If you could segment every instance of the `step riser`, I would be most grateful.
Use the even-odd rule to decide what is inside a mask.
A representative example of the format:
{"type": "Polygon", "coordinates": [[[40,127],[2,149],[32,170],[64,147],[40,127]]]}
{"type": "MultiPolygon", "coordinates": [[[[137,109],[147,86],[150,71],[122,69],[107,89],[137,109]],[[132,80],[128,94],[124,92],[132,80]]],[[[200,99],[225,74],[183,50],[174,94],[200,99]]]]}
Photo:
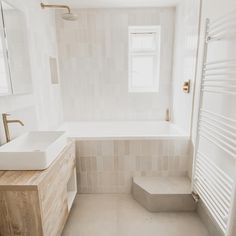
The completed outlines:
{"type": "Polygon", "coordinates": [[[132,187],[132,194],[135,200],[141,204],[144,207],[151,212],[184,212],[195,211],[196,209],[196,204],[194,200],[191,195],[192,194],[151,194],[147,192],[138,185],[137,184],[133,182],[132,187]]]}

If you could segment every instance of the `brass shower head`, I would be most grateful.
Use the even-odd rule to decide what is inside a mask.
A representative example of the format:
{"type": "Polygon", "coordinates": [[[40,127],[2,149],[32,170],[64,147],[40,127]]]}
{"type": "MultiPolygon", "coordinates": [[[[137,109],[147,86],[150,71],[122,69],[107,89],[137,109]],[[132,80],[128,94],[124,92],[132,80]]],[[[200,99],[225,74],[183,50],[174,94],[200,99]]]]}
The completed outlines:
{"type": "Polygon", "coordinates": [[[70,7],[66,5],[54,4],[46,4],[42,3],[40,4],[42,9],[49,8],[56,8],[65,9],[69,12],[62,14],[62,18],[65,20],[73,21],[77,20],[77,15],[72,13],[70,7]]]}

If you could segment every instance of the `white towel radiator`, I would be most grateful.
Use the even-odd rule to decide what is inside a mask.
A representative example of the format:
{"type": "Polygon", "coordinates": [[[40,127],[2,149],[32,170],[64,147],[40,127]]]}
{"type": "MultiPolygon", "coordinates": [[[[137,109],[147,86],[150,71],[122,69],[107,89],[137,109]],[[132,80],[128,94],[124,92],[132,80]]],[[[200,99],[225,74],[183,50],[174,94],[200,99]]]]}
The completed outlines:
{"type": "Polygon", "coordinates": [[[206,206],[214,219],[221,229],[225,236],[233,236],[232,228],[235,223],[233,220],[236,211],[235,207],[236,197],[235,189],[236,185],[236,127],[236,9],[225,16],[213,21],[206,19],[206,25],[204,55],[204,59],[202,73],[200,101],[199,107],[197,135],[195,150],[193,177],[193,191],[198,194],[200,198],[206,206]]]}

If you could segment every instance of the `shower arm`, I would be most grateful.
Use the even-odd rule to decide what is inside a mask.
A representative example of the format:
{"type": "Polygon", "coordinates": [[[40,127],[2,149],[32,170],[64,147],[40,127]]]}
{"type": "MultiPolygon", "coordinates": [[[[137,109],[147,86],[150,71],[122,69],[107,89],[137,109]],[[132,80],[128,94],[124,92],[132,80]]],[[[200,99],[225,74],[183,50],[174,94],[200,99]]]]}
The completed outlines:
{"type": "Polygon", "coordinates": [[[42,9],[47,8],[61,8],[69,10],[68,11],[68,13],[71,13],[71,10],[69,6],[65,5],[50,4],[46,4],[42,3],[40,4],[42,9]]]}

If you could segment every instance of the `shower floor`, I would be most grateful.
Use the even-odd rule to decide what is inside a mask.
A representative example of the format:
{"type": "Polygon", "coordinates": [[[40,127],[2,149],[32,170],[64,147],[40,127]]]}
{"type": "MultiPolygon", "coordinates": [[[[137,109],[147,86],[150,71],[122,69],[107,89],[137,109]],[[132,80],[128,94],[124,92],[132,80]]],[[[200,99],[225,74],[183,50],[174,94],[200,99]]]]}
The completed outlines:
{"type": "Polygon", "coordinates": [[[83,195],[78,195],[74,203],[71,213],[64,230],[62,236],[146,236],[158,236],[156,235],[165,236],[210,236],[196,213],[151,213],[141,206],[133,199],[131,195],[125,194],[81,194],[83,195]]]}

